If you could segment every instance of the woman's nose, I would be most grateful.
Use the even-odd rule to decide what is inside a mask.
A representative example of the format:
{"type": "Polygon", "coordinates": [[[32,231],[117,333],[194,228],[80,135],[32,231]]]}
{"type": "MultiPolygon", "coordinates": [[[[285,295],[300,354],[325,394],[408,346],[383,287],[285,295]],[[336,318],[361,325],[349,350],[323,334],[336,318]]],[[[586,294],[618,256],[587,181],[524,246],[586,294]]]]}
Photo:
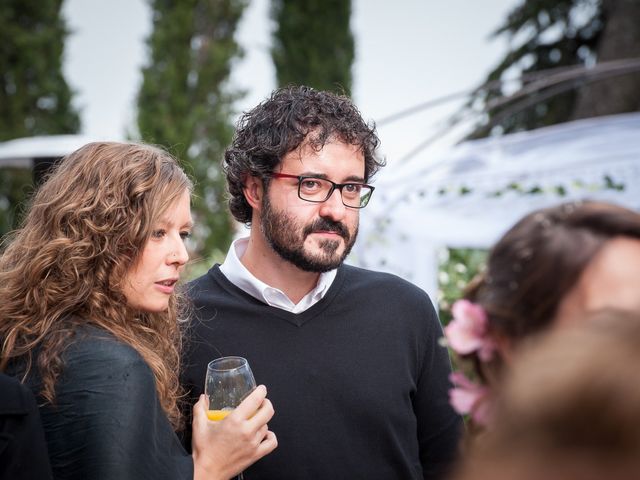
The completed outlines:
{"type": "Polygon", "coordinates": [[[172,250],[169,255],[169,263],[174,264],[183,265],[187,263],[189,256],[186,246],[181,237],[179,240],[174,243],[172,250]]]}

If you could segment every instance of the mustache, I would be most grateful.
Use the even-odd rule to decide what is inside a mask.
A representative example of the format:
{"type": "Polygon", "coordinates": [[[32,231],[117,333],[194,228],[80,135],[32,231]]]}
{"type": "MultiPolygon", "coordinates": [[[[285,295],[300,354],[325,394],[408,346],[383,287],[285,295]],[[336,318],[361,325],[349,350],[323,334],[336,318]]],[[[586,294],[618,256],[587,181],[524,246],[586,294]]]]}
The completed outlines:
{"type": "Polygon", "coordinates": [[[305,237],[310,234],[319,231],[332,231],[336,232],[346,240],[349,240],[350,236],[349,232],[347,228],[343,223],[338,221],[334,221],[324,218],[319,218],[305,228],[304,233],[305,237]]]}

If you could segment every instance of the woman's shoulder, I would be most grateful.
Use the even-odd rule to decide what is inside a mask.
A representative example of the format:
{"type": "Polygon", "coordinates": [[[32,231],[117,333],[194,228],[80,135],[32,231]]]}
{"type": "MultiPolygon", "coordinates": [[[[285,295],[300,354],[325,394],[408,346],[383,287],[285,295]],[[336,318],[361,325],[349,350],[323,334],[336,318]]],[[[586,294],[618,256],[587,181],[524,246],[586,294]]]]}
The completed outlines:
{"type": "Polygon", "coordinates": [[[119,339],[112,333],[99,327],[90,325],[86,325],[76,329],[71,337],[65,353],[66,356],[91,355],[102,359],[127,360],[141,359],[140,355],[134,347],[119,339]]]}
{"type": "Polygon", "coordinates": [[[92,325],[84,325],[75,329],[67,347],[66,352],[73,354],[85,353],[90,352],[100,356],[108,356],[116,353],[118,357],[124,356],[128,357],[132,356],[135,357],[137,353],[136,349],[127,343],[121,340],[112,333],[100,327],[92,325]]]}
{"type": "Polygon", "coordinates": [[[151,369],[137,350],[108,331],[94,326],[85,326],[77,329],[63,355],[64,365],[63,375],[68,379],[79,378],[84,380],[101,379],[105,374],[110,379],[114,381],[120,380],[125,381],[130,378],[154,384],[154,377],[151,369]]]}

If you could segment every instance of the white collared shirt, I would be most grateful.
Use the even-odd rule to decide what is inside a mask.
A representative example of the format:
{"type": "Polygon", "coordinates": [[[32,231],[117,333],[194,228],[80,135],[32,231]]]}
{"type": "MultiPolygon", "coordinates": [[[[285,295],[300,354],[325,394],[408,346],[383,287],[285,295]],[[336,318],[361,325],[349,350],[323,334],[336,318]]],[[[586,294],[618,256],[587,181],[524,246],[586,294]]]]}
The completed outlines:
{"type": "Polygon", "coordinates": [[[316,287],[307,294],[296,304],[291,301],[284,292],[265,283],[255,277],[242,263],[240,259],[246,250],[249,240],[249,236],[235,240],[232,244],[223,263],[220,267],[221,271],[229,281],[250,295],[267,304],[293,313],[299,313],[308,309],[322,299],[329,289],[337,274],[336,269],[320,274],[316,287]]]}

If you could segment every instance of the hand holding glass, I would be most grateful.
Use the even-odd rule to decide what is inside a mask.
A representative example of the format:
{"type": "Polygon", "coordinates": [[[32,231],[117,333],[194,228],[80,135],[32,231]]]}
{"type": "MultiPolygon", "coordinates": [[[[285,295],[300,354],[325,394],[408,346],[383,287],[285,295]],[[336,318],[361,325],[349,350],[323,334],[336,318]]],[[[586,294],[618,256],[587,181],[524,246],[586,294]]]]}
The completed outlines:
{"type": "MultiPolygon", "coordinates": [[[[222,357],[212,361],[208,365],[205,383],[205,394],[208,400],[207,416],[209,420],[218,421],[223,419],[245,399],[257,386],[252,372],[246,359],[239,357],[229,357],[222,357]]],[[[236,479],[244,480],[241,472],[236,479]]]]}

